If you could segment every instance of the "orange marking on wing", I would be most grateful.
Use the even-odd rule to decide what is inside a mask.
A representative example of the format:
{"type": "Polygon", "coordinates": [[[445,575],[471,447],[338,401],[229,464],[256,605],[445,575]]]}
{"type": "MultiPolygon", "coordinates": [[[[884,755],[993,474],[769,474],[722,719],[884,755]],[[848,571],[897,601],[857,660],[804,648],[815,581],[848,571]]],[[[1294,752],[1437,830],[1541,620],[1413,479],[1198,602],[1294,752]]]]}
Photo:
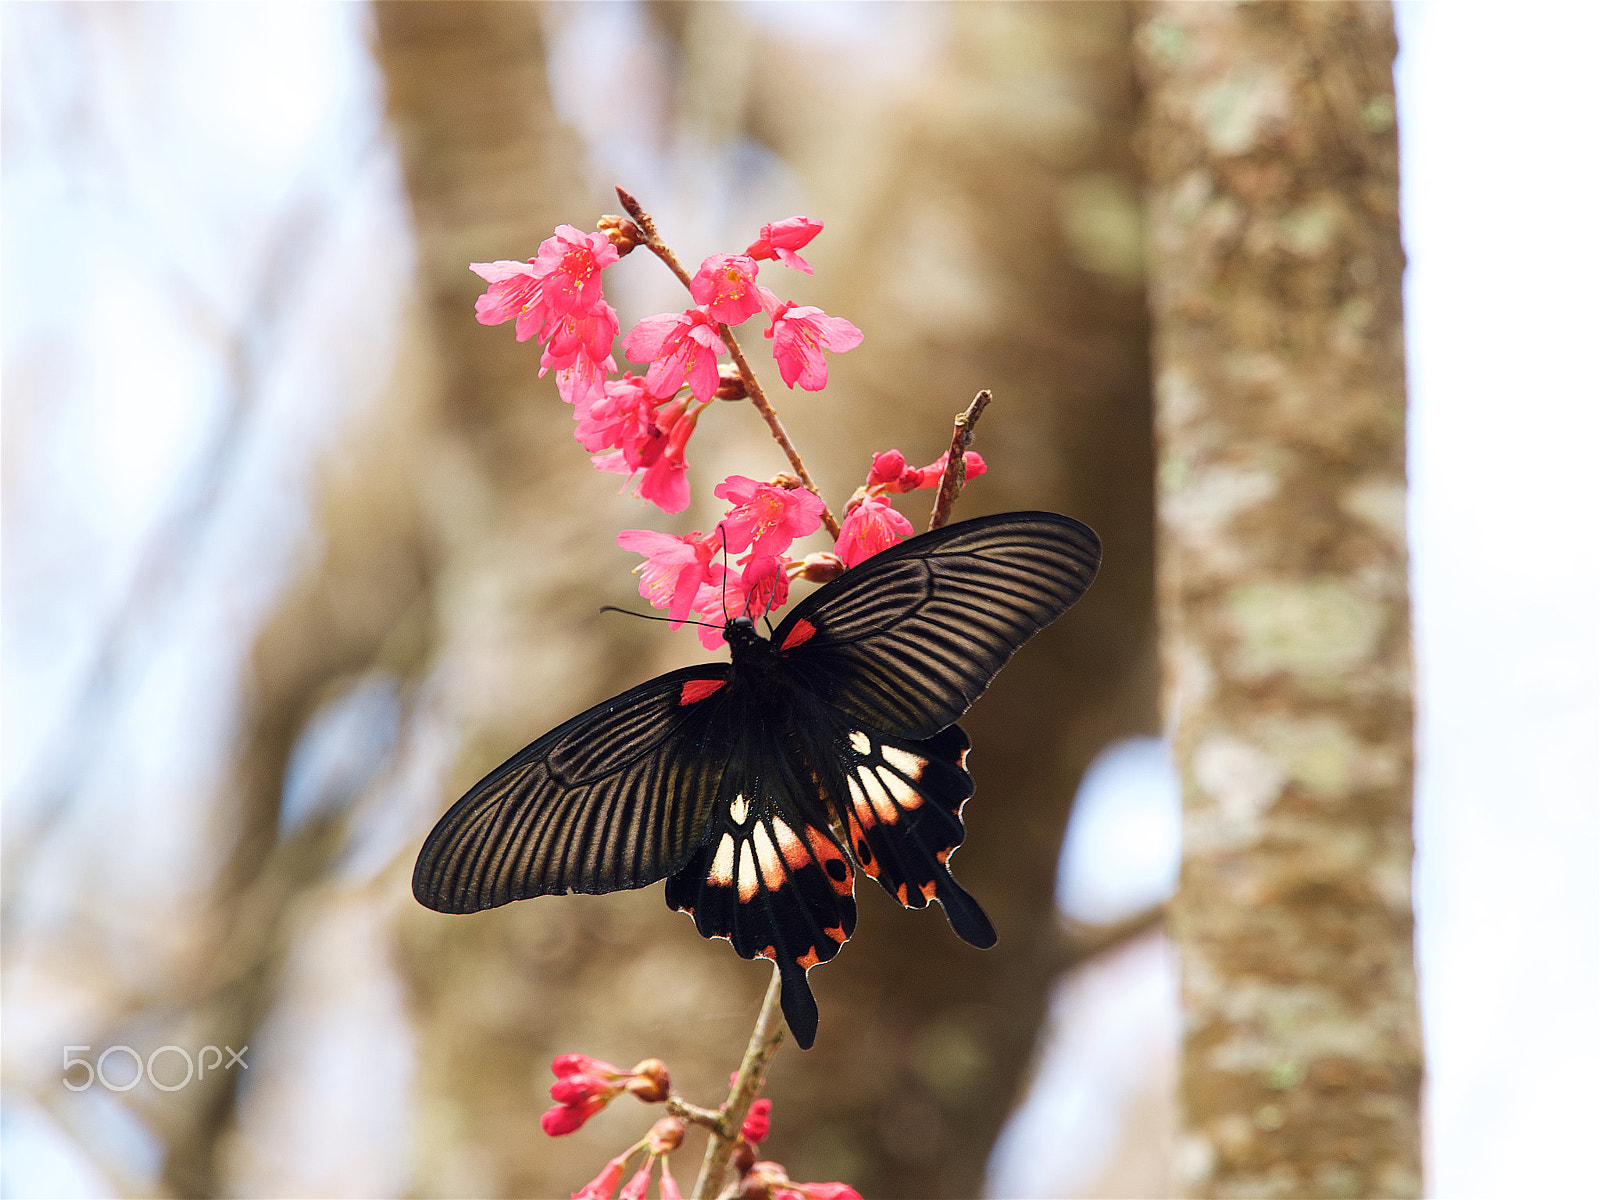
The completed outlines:
{"type": "Polygon", "coordinates": [[[803,619],[798,621],[780,646],[780,651],[788,651],[810,639],[816,632],[815,626],[803,619]]]}
{"type": "Polygon", "coordinates": [[[925,901],[931,901],[935,899],[937,890],[935,882],[930,882],[921,886],[921,891],[925,901]]]}
{"type": "Polygon", "coordinates": [[[856,815],[855,810],[847,812],[846,823],[850,844],[855,855],[857,863],[868,877],[875,879],[879,878],[879,869],[869,844],[864,835],[861,824],[856,815]]]}
{"type": "Polygon", "coordinates": [[[837,943],[842,945],[848,939],[849,935],[841,925],[824,929],[824,934],[837,943]]]}
{"type": "Polygon", "coordinates": [[[908,894],[906,885],[902,883],[897,889],[895,894],[899,902],[903,906],[909,907],[908,894]]]}
{"type": "Polygon", "coordinates": [[[680,706],[696,703],[705,699],[726,685],[726,680],[711,679],[707,680],[690,680],[685,682],[681,690],[679,702],[680,706]]]}
{"type": "Polygon", "coordinates": [[[796,960],[802,968],[807,969],[816,965],[821,961],[814,948],[810,948],[807,953],[796,960]]]}
{"type": "Polygon", "coordinates": [[[762,950],[756,953],[756,957],[764,958],[776,962],[776,951],[774,946],[769,945],[762,950]]]}
{"type": "Polygon", "coordinates": [[[944,850],[936,851],[936,859],[941,863],[947,863],[953,849],[946,849],[944,850]]]}
{"type": "Polygon", "coordinates": [[[854,889],[850,864],[838,847],[827,834],[815,827],[808,825],[805,829],[806,839],[816,862],[821,866],[836,894],[849,896],[854,889]]]}

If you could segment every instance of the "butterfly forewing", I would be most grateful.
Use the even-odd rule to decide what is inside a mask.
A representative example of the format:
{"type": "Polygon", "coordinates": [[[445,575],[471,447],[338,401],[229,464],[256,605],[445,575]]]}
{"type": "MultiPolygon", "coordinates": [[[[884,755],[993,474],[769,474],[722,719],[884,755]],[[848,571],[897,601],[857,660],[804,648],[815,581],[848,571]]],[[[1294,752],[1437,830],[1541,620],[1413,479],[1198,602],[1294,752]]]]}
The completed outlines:
{"type": "Polygon", "coordinates": [[[426,840],[413,873],[413,892],[421,903],[442,912],[472,912],[529,897],[570,891],[595,894],[645,886],[670,874],[694,851],[707,823],[731,749],[734,723],[724,712],[729,666],[717,664],[678,671],[651,681],[591,709],[535,741],[480,782],[448,811],[426,840]]]}
{"type": "Polygon", "coordinates": [[[927,738],[955,722],[984,690],[1018,647],[1067,609],[1092,583],[1101,556],[1098,537],[1078,521],[1048,513],[1017,513],[977,519],[924,534],[878,554],[803,601],[775,631],[774,641],[787,648],[789,662],[813,693],[860,723],[915,739],[927,738]]]}

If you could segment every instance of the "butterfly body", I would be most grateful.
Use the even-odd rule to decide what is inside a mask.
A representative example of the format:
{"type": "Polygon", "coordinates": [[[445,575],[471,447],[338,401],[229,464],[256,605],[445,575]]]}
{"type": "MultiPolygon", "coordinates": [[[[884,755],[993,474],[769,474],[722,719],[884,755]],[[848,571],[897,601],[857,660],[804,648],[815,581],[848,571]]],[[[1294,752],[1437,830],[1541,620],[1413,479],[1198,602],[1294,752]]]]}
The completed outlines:
{"type": "Polygon", "coordinates": [[[955,722],[1020,645],[1072,603],[1091,582],[1099,561],[1099,539],[1076,520],[1046,513],[1016,513],[950,525],[883,551],[801,601],[767,639],[742,615],[725,624],[732,661],[687,668],[651,680],[570,720],[524,749],[469,791],[434,828],[419,856],[412,887],[420,902],[444,912],[469,912],[536,895],[635,889],[665,878],[667,904],[692,915],[702,936],[728,939],[741,957],[770,957],[782,975],[783,1012],[800,1046],[813,1044],[818,1015],[805,972],[836,954],[855,928],[854,880],[860,869],[908,908],[939,901],[958,936],[980,947],[997,939],[979,904],[952,878],[947,861],[964,837],[960,813],[974,786],[966,767],[968,738],[955,722]]]}

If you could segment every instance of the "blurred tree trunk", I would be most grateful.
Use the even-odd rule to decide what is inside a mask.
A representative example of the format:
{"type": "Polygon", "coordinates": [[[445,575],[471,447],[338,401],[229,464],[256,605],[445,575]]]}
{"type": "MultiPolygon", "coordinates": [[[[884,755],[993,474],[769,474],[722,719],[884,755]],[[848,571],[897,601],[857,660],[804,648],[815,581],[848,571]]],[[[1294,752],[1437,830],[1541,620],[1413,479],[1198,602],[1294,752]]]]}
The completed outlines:
{"type": "MultiPolygon", "coordinates": [[[[959,944],[939,914],[898,910],[871,884],[859,888],[862,916],[855,938],[835,962],[813,973],[824,1017],[815,1050],[779,1058],[772,1152],[800,1178],[845,1179],[869,1196],[979,1196],[988,1151],[1024,1087],[1052,986],[1064,964],[1054,894],[1059,853],[1072,799],[1088,762],[1111,740],[1157,730],[1150,410],[1129,8],[1119,5],[958,4],[934,10],[944,24],[942,47],[921,72],[870,92],[813,55],[776,41],[755,47],[761,66],[749,105],[749,126],[797,168],[828,227],[818,251],[836,255],[844,311],[868,333],[861,366],[841,361],[844,407],[792,403],[797,436],[830,452],[822,470],[835,497],[864,480],[870,451],[896,446],[920,464],[947,443],[951,419],[981,386],[996,394],[976,443],[994,470],[966,490],[955,516],[1040,507],[1076,515],[1096,528],[1106,545],[1105,569],[1082,603],[1020,654],[962,722],[972,737],[977,794],[965,811],[969,834],[952,866],[993,917],[1001,942],[986,953],[959,944]]],[[[927,515],[910,495],[901,506],[921,528],[927,515]]]]}
{"type": "MultiPolygon", "coordinates": [[[[1135,164],[1129,10],[1117,5],[952,5],[942,50],[918,73],[841,82],[823,50],[755,36],[733,5],[647,6],[680,61],[675,115],[708,141],[743,131],[787,159],[829,232],[816,246],[817,280],[783,276],[797,297],[849,316],[869,332],[865,351],[839,363],[827,397],[784,397],[784,415],[837,511],[878,450],[897,444],[920,464],[945,448],[952,418],[985,385],[1000,396],[978,433],[993,472],[969,491],[956,516],[1020,507],[1058,508],[1093,523],[1109,546],[1105,571],[1083,604],[1014,663],[968,719],[979,790],[956,871],[996,918],[1001,947],[986,954],[960,945],[937,912],[906,913],[868,884],[855,943],[812,976],[823,1016],[816,1050],[781,1052],[770,1089],[778,1105],[768,1151],[801,1179],[845,1179],[868,1195],[977,1196],[990,1145],[1022,1087],[1052,981],[1065,958],[1052,895],[1062,830],[1081,771],[1105,741],[1155,728],[1150,417],[1135,164]]],[[[596,214],[577,185],[579,150],[551,114],[538,9],[526,4],[377,5],[377,46],[417,224],[420,276],[440,378],[439,427],[419,460],[419,485],[433,528],[434,697],[465,739],[441,806],[511,751],[576,710],[676,662],[689,648],[644,625],[594,615],[600,602],[628,603],[632,584],[612,544],[616,529],[651,520],[591,473],[548,383],[535,385],[538,351],[473,321],[471,260],[526,257],[557,222],[590,223],[596,214]]],[[[768,972],[704,941],[651,890],[517,905],[466,919],[405,909],[399,929],[418,1033],[417,1193],[565,1195],[641,1132],[651,1115],[623,1103],[557,1143],[537,1131],[552,1056],[578,1050],[625,1064],[659,1054],[689,1097],[715,1103],[751,1025],[768,972]]],[[[757,475],[781,466],[754,413],[728,405],[696,437],[698,460],[757,475]]]]}
{"type": "Polygon", "coordinates": [[[1418,1097],[1422,1066],[1412,949],[1411,873],[1412,689],[1405,533],[1405,421],[1392,16],[1387,4],[1157,5],[1145,9],[1137,40],[1147,90],[1151,265],[1157,400],[1160,625],[1185,800],[1184,865],[1173,925],[1182,964],[1184,1023],[1178,1175],[1194,1195],[1405,1196],[1420,1192],[1418,1097]]]}

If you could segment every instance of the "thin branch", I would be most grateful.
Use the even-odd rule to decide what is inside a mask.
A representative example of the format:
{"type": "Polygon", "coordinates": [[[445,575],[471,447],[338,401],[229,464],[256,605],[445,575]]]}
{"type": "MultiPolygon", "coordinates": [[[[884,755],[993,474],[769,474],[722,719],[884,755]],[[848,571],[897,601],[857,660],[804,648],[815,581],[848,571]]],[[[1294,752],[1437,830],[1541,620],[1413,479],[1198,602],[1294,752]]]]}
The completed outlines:
{"type": "Polygon", "coordinates": [[[973,440],[976,423],[993,398],[989,389],[979,391],[966,411],[956,416],[945,470],[942,476],[935,505],[928,526],[929,531],[942,527],[947,521],[956,499],[965,484],[965,454],[973,440]]]}
{"type": "Polygon", "coordinates": [[[694,1200],[706,1200],[717,1195],[745,1119],[763,1081],[767,1067],[782,1040],[784,1031],[780,1004],[781,976],[774,970],[762,1007],[728,1098],[721,1108],[720,1128],[713,1128],[693,1195],[694,1200]]]}
{"type": "Polygon", "coordinates": [[[667,1100],[665,1107],[670,1114],[691,1123],[701,1126],[715,1132],[722,1127],[722,1110],[708,1109],[685,1100],[674,1092],[667,1100]]]}
{"type": "Polygon", "coordinates": [[[1056,973],[1064,973],[1161,925],[1166,918],[1167,904],[1160,902],[1115,921],[1099,924],[1086,923],[1069,918],[1060,923],[1060,936],[1054,953],[1056,973]]]}
{"type": "MultiPolygon", "coordinates": [[[[811,478],[795,446],[788,436],[776,412],[771,405],[728,326],[719,322],[719,331],[739,371],[751,402],[763,417],[776,440],[785,453],[805,487],[822,500],[821,493],[811,478]]],[[[822,522],[836,541],[840,534],[840,525],[823,499],[822,522]]]]}
{"type": "MultiPolygon", "coordinates": [[[[728,325],[718,322],[719,333],[738,369],[750,401],[761,415],[804,486],[819,498],[824,499],[805,466],[797,448],[789,437],[728,325]]],[[[652,217],[629,192],[618,186],[616,192],[623,207],[644,235],[644,245],[666,265],[688,290],[691,285],[691,278],[670,248],[661,240],[652,217]]],[[[840,533],[840,526],[824,500],[823,523],[836,541],[840,533]]]]}
{"type": "Polygon", "coordinates": [[[618,185],[615,190],[619,200],[630,217],[639,227],[645,238],[644,244],[671,270],[687,290],[691,288],[691,278],[670,248],[660,238],[653,219],[636,198],[618,185]]]}

